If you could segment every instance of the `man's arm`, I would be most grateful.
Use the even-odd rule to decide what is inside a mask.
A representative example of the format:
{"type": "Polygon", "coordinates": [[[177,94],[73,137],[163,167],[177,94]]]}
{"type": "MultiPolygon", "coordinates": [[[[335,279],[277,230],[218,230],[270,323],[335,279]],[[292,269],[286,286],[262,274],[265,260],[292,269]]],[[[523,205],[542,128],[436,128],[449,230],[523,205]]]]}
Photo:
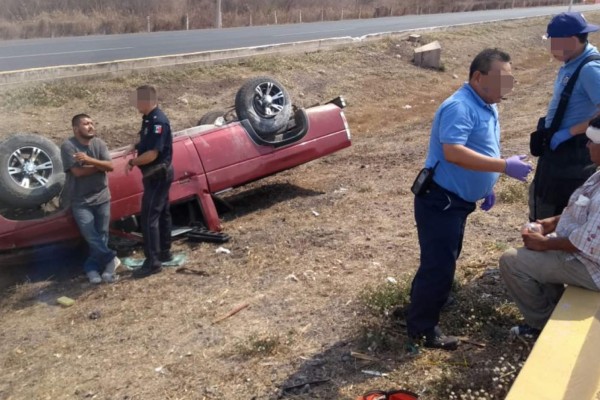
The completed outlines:
{"type": "Polygon", "coordinates": [[[142,154],[137,157],[130,160],[129,163],[130,167],[137,166],[142,166],[148,164],[152,162],[157,158],[159,154],[158,150],[148,150],[142,154]]]}
{"type": "Polygon", "coordinates": [[[506,169],[506,160],[487,156],[470,149],[463,145],[457,144],[443,144],[444,157],[449,162],[466,169],[485,172],[494,172],[503,173],[506,169]]]}
{"type": "Polygon", "coordinates": [[[101,172],[95,167],[90,165],[90,166],[77,167],[75,166],[71,167],[69,170],[73,175],[74,176],[78,178],[80,177],[84,177],[92,175],[101,172]]]}
{"type": "MultiPolygon", "coordinates": [[[[587,120],[572,126],[569,129],[569,133],[573,136],[580,134],[585,134],[586,131],[592,118],[588,120],[587,120]]],[[[599,115],[597,113],[594,117],[594,118],[599,115]]]]}
{"type": "Polygon", "coordinates": [[[109,172],[113,171],[113,167],[112,160],[101,160],[91,157],[85,153],[79,152],[74,154],[75,160],[85,165],[83,167],[89,166],[93,167],[101,172],[109,172]]]}
{"type": "Polygon", "coordinates": [[[579,252],[579,250],[568,238],[550,237],[546,237],[538,233],[523,233],[522,236],[525,247],[531,250],[538,251],[544,251],[557,250],[572,253],[579,252]]]}

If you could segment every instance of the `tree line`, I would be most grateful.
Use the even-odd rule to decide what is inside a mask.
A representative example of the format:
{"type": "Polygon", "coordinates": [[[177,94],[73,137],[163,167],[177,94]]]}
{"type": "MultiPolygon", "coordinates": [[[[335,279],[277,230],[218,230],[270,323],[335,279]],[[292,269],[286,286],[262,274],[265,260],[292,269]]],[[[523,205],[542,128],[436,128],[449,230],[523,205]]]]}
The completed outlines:
{"type": "MultiPolygon", "coordinates": [[[[0,15],[0,38],[5,39],[104,34],[128,33],[152,31],[211,28],[215,26],[217,11],[217,0],[5,0],[1,0],[0,15]]],[[[566,4],[565,0],[221,0],[222,26],[227,27],[294,23],[394,16],[418,14],[441,13],[566,4]]]]}

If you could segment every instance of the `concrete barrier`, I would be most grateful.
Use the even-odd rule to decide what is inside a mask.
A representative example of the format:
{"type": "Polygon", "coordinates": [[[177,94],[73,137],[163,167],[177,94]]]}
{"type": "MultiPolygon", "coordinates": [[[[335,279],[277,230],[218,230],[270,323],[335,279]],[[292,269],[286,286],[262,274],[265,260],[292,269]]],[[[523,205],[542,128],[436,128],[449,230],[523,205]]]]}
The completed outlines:
{"type": "Polygon", "coordinates": [[[600,399],[600,362],[598,362],[598,352],[600,348],[600,293],[570,286],[566,290],[541,334],[508,394],[505,400],[593,400],[600,399]]]}
{"type": "Polygon", "coordinates": [[[426,45],[420,47],[414,50],[414,59],[413,61],[415,65],[420,67],[429,68],[439,69],[441,64],[441,47],[440,43],[436,40],[426,45]]]}

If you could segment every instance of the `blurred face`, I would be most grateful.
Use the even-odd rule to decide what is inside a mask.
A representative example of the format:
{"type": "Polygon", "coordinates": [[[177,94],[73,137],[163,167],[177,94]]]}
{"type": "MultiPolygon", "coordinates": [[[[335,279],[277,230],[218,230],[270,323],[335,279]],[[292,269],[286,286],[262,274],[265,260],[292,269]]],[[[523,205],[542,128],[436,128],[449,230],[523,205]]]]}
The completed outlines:
{"type": "Polygon", "coordinates": [[[597,165],[600,165],[600,144],[597,144],[589,140],[587,144],[587,146],[592,162],[597,165]]]}
{"type": "Polygon", "coordinates": [[[79,120],[79,124],[73,128],[75,136],[85,140],[89,140],[95,136],[95,131],[94,122],[89,118],[83,118],[79,120]]]}
{"type": "Polygon", "coordinates": [[[564,62],[568,61],[578,55],[586,44],[580,43],[576,36],[571,37],[561,38],[550,38],[545,41],[552,55],[556,60],[564,62]]]}
{"type": "Polygon", "coordinates": [[[503,97],[512,91],[514,84],[514,78],[511,71],[511,63],[495,60],[492,64],[489,72],[485,73],[478,71],[474,73],[470,81],[471,85],[481,98],[488,104],[500,103],[502,101],[503,97]]]}
{"type": "Polygon", "coordinates": [[[151,94],[141,91],[137,91],[133,93],[131,103],[135,105],[138,110],[141,114],[146,115],[150,113],[157,105],[157,100],[153,99],[151,94]]]}

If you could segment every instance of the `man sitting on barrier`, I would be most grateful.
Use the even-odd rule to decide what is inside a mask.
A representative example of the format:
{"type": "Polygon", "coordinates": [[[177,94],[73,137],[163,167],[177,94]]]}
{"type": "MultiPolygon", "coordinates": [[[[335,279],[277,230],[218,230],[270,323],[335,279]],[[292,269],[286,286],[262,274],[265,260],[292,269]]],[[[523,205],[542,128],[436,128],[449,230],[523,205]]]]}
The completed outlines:
{"type": "MultiPolygon", "coordinates": [[[[567,206],[561,215],[536,221],[541,225],[541,232],[525,229],[522,233],[524,247],[518,249],[510,248],[500,258],[500,272],[508,290],[523,315],[526,324],[513,327],[510,332],[514,335],[537,336],[550,317],[564,290],[565,285],[572,285],[595,291],[600,291],[600,172],[596,172],[571,195],[567,206]]],[[[600,165],[600,117],[591,121],[586,133],[589,140],[587,146],[591,159],[596,165],[600,165]]]]}

